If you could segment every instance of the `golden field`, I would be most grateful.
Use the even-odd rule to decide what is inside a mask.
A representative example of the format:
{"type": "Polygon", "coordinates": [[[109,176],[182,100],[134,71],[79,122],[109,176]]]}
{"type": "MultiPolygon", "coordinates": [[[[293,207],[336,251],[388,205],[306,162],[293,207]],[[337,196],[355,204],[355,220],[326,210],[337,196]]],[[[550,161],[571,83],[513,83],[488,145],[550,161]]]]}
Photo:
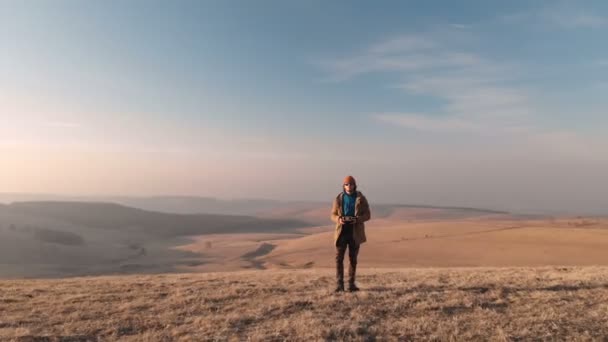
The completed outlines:
{"type": "MultiPolygon", "coordinates": [[[[465,267],[482,266],[486,267],[567,265],[576,266],[608,265],[608,220],[599,218],[518,219],[502,216],[490,216],[477,218],[457,219],[422,219],[413,220],[390,218],[380,218],[369,222],[366,226],[367,242],[360,248],[359,267],[391,268],[410,267],[465,267]]],[[[180,267],[185,271],[203,271],[236,270],[247,268],[269,269],[328,268],[334,267],[333,225],[300,229],[300,234],[225,234],[193,236],[194,242],[178,247],[179,250],[202,255],[200,265],[180,267]]]]}
{"type": "Polygon", "coordinates": [[[275,270],[208,273],[87,277],[56,280],[0,280],[0,341],[264,341],[283,340],[306,341],[443,340],[447,341],[478,340],[507,341],[534,340],[556,340],[581,341],[606,339],[608,333],[608,267],[541,267],[537,268],[491,268],[365,269],[360,272],[359,282],[362,292],[333,294],[334,278],[329,270],[275,270]]]}
{"type": "Polygon", "coordinates": [[[474,209],[394,206],[374,206],[373,219],[366,224],[367,242],[360,249],[357,282],[361,292],[335,294],[333,230],[326,207],[307,204],[270,209],[252,216],[198,215],[164,214],[108,204],[52,203],[31,203],[0,207],[0,341],[319,341],[430,340],[451,341],[474,340],[512,341],[533,340],[604,340],[608,339],[608,219],[600,217],[518,215],[474,209]]]}

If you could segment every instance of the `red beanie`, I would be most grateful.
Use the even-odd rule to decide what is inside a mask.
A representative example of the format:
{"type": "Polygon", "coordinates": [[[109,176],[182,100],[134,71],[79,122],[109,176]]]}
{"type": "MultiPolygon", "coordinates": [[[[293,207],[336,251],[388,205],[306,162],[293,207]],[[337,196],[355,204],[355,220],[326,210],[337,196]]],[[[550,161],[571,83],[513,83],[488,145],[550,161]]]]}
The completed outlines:
{"type": "Polygon", "coordinates": [[[355,177],[353,177],[349,175],[350,176],[345,177],[343,183],[344,184],[352,183],[353,184],[356,186],[356,182],[354,178],[355,177]]]}

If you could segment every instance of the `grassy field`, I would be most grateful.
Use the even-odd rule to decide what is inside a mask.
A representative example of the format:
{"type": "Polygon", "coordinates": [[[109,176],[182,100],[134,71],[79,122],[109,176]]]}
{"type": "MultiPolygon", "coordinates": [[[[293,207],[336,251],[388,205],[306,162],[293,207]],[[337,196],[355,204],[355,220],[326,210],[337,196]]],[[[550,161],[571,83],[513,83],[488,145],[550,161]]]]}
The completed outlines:
{"type": "Polygon", "coordinates": [[[332,269],[246,271],[219,273],[144,275],[90,277],[49,280],[0,280],[0,341],[163,341],[250,340],[257,341],[280,340],[355,340],[359,341],[390,340],[482,340],[508,341],[529,340],[602,340],[608,337],[608,267],[582,267],[496,268],[361,269],[358,283],[362,292],[333,294],[334,279],[332,269]]]}
{"type": "MultiPolygon", "coordinates": [[[[608,220],[587,218],[535,219],[524,219],[516,220],[511,217],[491,217],[486,218],[409,220],[400,218],[374,219],[366,225],[367,242],[360,249],[360,264],[365,267],[385,268],[448,267],[537,267],[558,265],[565,266],[581,266],[608,265],[608,254],[605,249],[608,244],[608,220]]],[[[202,256],[200,263],[192,266],[182,265],[180,271],[202,272],[224,270],[242,270],[246,268],[274,269],[327,268],[334,267],[333,225],[300,229],[301,235],[272,233],[258,234],[210,234],[193,237],[193,242],[177,247],[180,251],[202,256]]]]}
{"type": "Polygon", "coordinates": [[[258,216],[182,215],[150,212],[111,204],[71,203],[31,203],[0,207],[0,279],[0,324],[0,341],[187,341],[360,340],[484,340],[507,341],[530,340],[608,340],[608,225],[608,219],[600,217],[542,217],[460,208],[378,206],[366,228],[368,241],[360,251],[358,282],[362,292],[334,294],[334,268],[333,224],[328,223],[328,208],[296,204],[265,211],[258,216]],[[59,279],[43,279],[39,277],[88,276],[59,279]]]}

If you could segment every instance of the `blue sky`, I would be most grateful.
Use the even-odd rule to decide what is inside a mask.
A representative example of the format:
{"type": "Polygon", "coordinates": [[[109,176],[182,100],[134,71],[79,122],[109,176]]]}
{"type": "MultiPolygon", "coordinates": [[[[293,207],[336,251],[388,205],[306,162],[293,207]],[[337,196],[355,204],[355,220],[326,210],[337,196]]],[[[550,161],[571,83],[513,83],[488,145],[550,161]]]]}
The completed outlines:
{"type": "Polygon", "coordinates": [[[83,194],[181,194],[206,196],[323,199],[334,195],[344,174],[353,174],[372,199],[382,202],[488,206],[494,208],[602,211],[607,187],[602,177],[608,169],[608,140],[605,136],[608,81],[608,3],[601,1],[468,1],[386,2],[184,1],[0,1],[0,143],[2,167],[8,172],[0,185],[5,191],[83,194]]]}

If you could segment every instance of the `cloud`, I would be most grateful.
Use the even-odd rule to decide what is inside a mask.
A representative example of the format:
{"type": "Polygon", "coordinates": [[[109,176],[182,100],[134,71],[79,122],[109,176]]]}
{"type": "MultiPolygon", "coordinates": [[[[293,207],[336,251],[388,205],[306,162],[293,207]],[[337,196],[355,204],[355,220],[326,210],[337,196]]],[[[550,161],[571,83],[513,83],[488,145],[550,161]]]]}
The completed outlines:
{"type": "Polygon", "coordinates": [[[531,124],[529,119],[535,109],[525,89],[513,86],[520,71],[511,66],[495,62],[466,49],[463,45],[454,48],[449,39],[435,33],[431,34],[405,35],[401,37],[384,40],[372,45],[361,53],[335,60],[328,65],[333,78],[342,82],[361,75],[375,73],[389,73],[403,79],[402,83],[393,87],[401,90],[410,95],[420,95],[435,98],[441,104],[427,112],[409,113],[376,113],[372,115],[378,121],[421,131],[436,132],[473,132],[480,135],[529,131],[531,124]]]}
{"type": "Polygon", "coordinates": [[[503,22],[510,24],[530,23],[536,25],[553,28],[572,29],[596,29],[608,26],[608,17],[597,13],[590,9],[581,7],[579,3],[566,3],[562,2],[538,9],[530,11],[511,14],[506,15],[501,18],[503,22]]]}
{"type": "Polygon", "coordinates": [[[415,113],[380,113],[374,115],[374,118],[382,122],[383,122],[421,131],[438,132],[452,132],[456,131],[469,132],[482,132],[485,128],[483,126],[471,121],[464,119],[451,117],[449,118],[431,118],[426,115],[415,113]]]}
{"type": "Polygon", "coordinates": [[[560,27],[568,29],[583,28],[589,28],[594,29],[603,27],[608,24],[608,20],[604,17],[580,9],[572,11],[567,9],[561,9],[549,9],[540,13],[540,17],[546,21],[560,27]]]}
{"type": "Polygon", "coordinates": [[[74,122],[50,121],[52,122],[46,122],[42,123],[43,126],[61,128],[78,128],[83,126],[82,124],[74,122]]]}
{"type": "MultiPolygon", "coordinates": [[[[569,128],[549,127],[547,121],[548,113],[536,96],[541,91],[523,83],[533,70],[523,66],[493,60],[481,55],[475,47],[456,43],[437,33],[428,33],[381,40],[358,53],[335,60],[326,65],[331,76],[340,83],[367,74],[390,73],[392,77],[403,80],[390,88],[400,90],[411,97],[421,96],[436,99],[435,104],[414,112],[407,111],[373,112],[369,115],[375,122],[416,131],[421,134],[414,135],[425,141],[435,141],[444,147],[434,150],[436,157],[443,156],[441,149],[455,151],[447,142],[469,143],[468,148],[483,155],[482,150],[491,149],[503,157],[524,160],[536,157],[554,161],[567,160],[573,161],[582,159],[586,161],[605,160],[601,151],[608,145],[604,139],[576,132],[569,128]]],[[[462,155],[463,149],[457,148],[456,154],[462,155]]]]}
{"type": "Polygon", "coordinates": [[[381,55],[406,52],[411,51],[416,51],[435,48],[437,43],[421,36],[409,35],[404,35],[389,39],[373,45],[368,50],[368,55],[381,55]]]}
{"type": "Polygon", "coordinates": [[[471,28],[471,25],[458,24],[454,23],[449,25],[451,28],[460,29],[462,30],[471,28]]]}
{"type": "Polygon", "coordinates": [[[477,56],[469,53],[457,51],[444,51],[438,41],[424,35],[404,35],[387,39],[372,45],[360,53],[348,57],[321,61],[319,65],[330,74],[329,81],[342,82],[368,73],[385,72],[414,72],[425,71],[440,68],[445,68],[475,66],[481,63],[477,56]]]}
{"type": "Polygon", "coordinates": [[[364,56],[342,61],[338,61],[328,64],[333,70],[338,80],[346,80],[362,74],[376,72],[384,72],[405,71],[414,72],[434,69],[436,68],[460,66],[469,66],[478,62],[474,56],[462,53],[438,53],[431,56],[424,54],[415,54],[392,56],[364,56]]]}
{"type": "Polygon", "coordinates": [[[602,59],[604,60],[599,60],[594,63],[595,65],[603,67],[608,67],[608,59],[602,59]]]}

